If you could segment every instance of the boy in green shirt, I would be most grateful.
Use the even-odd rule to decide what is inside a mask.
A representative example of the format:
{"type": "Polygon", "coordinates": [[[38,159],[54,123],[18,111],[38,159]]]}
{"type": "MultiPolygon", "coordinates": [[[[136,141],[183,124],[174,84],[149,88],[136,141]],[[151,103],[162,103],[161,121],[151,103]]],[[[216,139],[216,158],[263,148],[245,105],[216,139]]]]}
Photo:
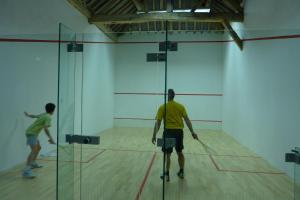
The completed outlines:
{"type": "Polygon", "coordinates": [[[48,140],[50,144],[55,144],[55,143],[50,133],[48,128],[51,126],[51,116],[54,112],[55,108],[55,104],[51,103],[49,103],[45,105],[45,107],[46,113],[43,113],[39,115],[35,115],[29,114],[26,112],[23,113],[28,117],[33,118],[37,118],[35,122],[27,128],[26,132],[27,144],[28,145],[30,146],[31,150],[30,154],[28,155],[27,162],[26,166],[22,173],[23,177],[28,178],[34,178],[35,176],[32,172],[33,167],[34,168],[40,168],[43,166],[36,164],[36,159],[41,149],[40,143],[38,139],[38,136],[43,128],[45,132],[49,139],[50,140],[48,140]]]}

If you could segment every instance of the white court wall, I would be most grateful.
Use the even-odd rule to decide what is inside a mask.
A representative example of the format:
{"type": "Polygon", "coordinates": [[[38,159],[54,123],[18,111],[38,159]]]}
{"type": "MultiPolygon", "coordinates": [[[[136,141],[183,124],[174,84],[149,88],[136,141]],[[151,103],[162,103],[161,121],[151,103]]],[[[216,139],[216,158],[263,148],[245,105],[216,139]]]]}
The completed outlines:
{"type": "MultiPolygon", "coordinates": [[[[36,42],[0,42],[0,77],[1,97],[0,101],[2,109],[0,116],[0,171],[7,169],[17,164],[24,162],[29,152],[29,148],[25,145],[25,130],[33,121],[23,115],[24,110],[34,114],[44,112],[44,103],[51,102],[57,103],[58,73],[58,43],[36,42]]],[[[0,38],[18,38],[33,39],[58,40],[58,24],[61,22],[78,32],[98,33],[86,36],[88,40],[109,41],[97,28],[89,24],[85,18],[64,0],[54,0],[50,2],[33,0],[26,1],[8,0],[2,0],[0,10],[0,38]]],[[[113,81],[112,77],[113,71],[112,63],[113,48],[108,45],[98,45],[91,44],[85,45],[84,74],[90,77],[84,79],[83,116],[87,119],[83,121],[83,132],[89,134],[94,134],[104,129],[112,127],[113,93],[113,81]],[[98,103],[105,100],[105,103],[98,103]],[[89,112],[92,108],[94,112],[89,112]]],[[[43,132],[40,139],[43,147],[42,154],[55,149],[55,145],[49,145],[43,132]]],[[[56,138],[56,112],[52,120],[51,134],[56,138]]],[[[81,113],[77,111],[76,122],[76,132],[80,131],[80,117],[78,117],[81,113]]],[[[77,107],[82,102],[76,101],[77,107]]]]}
{"type": "MultiPolygon", "coordinates": [[[[165,77],[164,78],[165,62],[146,62],[146,53],[159,53],[158,42],[165,40],[165,35],[160,33],[149,33],[147,34],[129,34],[123,37],[120,41],[133,42],[135,43],[116,44],[115,86],[115,92],[120,93],[138,93],[140,94],[119,94],[115,95],[115,110],[114,114],[115,118],[136,118],[140,119],[115,119],[115,126],[142,126],[153,127],[154,121],[149,119],[154,119],[159,106],[164,103],[164,95],[146,95],[141,93],[164,93],[165,77]],[[152,43],[142,43],[147,41],[152,43]]],[[[222,67],[223,57],[223,43],[178,43],[178,52],[168,52],[168,61],[167,88],[173,88],[177,94],[223,94],[222,83],[223,71],[222,67]]],[[[191,120],[207,120],[222,121],[222,96],[205,96],[183,95],[176,95],[175,100],[185,105],[191,120]]],[[[220,40],[224,35],[212,33],[208,34],[204,33],[174,33],[169,35],[169,40],[174,41],[179,41],[220,40]]],[[[195,128],[200,128],[221,129],[221,123],[211,122],[204,122],[194,121],[195,128]]]]}
{"type": "MultiPolygon", "coordinates": [[[[246,41],[244,44],[244,50],[240,51],[233,42],[228,44],[225,50],[224,62],[225,66],[224,71],[223,126],[223,130],[233,136],[241,143],[247,146],[270,162],[272,164],[290,175],[293,174],[292,164],[284,162],[284,154],[289,151],[294,147],[300,145],[300,129],[298,125],[300,118],[300,96],[299,92],[300,84],[300,71],[299,64],[300,38],[296,39],[289,39],[254,41],[246,41]]],[[[300,33],[299,15],[300,4],[298,1],[288,0],[284,2],[269,0],[262,1],[254,0],[246,2],[245,13],[245,20],[244,24],[233,24],[235,28],[243,38],[265,37],[296,34],[300,33]]]]}

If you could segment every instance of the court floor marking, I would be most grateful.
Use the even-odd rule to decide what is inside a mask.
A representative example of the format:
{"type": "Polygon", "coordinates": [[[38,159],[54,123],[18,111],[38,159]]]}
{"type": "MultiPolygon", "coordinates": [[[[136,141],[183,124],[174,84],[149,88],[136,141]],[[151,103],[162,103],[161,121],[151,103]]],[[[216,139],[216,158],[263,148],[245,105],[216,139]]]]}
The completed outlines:
{"type": "MultiPolygon", "coordinates": [[[[239,170],[223,169],[219,166],[217,161],[213,158],[213,156],[218,157],[244,157],[255,158],[259,159],[262,158],[258,156],[246,155],[217,155],[198,153],[186,153],[184,154],[190,155],[209,156],[210,159],[217,170],[218,171],[223,172],[244,173],[263,174],[278,175],[282,175],[286,173],[280,172],[274,172],[262,171],[258,171],[252,170],[254,171],[246,170],[239,170]]],[[[158,152],[148,150],[144,150],[124,149],[118,149],[108,148],[104,149],[98,148],[84,148],[87,149],[93,149],[93,150],[97,149],[102,150],[95,155],[90,158],[89,160],[85,161],[61,161],[64,162],[85,163],[89,163],[105,151],[109,150],[112,151],[123,151],[140,152],[138,153],[145,152],[154,152],[154,154],[155,156],[158,152]]],[[[57,161],[55,160],[49,160],[43,159],[39,159],[37,160],[50,161],[57,161]]],[[[144,187],[143,185],[142,188],[144,187]]]]}
{"type": "Polygon", "coordinates": [[[246,170],[238,170],[224,169],[220,168],[220,167],[217,162],[213,157],[213,155],[209,155],[209,157],[212,162],[218,171],[222,172],[226,172],[241,173],[246,173],[261,174],[278,175],[282,175],[286,173],[280,172],[272,172],[262,171],[258,171],[252,170],[254,171],[246,170]]]}
{"type": "MultiPolygon", "coordinates": [[[[144,150],[128,149],[123,149],[107,148],[94,148],[84,147],[84,149],[91,149],[95,150],[96,149],[103,150],[120,151],[124,151],[141,152],[158,152],[160,151],[150,150],[144,150]]],[[[244,157],[257,158],[261,158],[260,156],[250,155],[240,155],[224,154],[212,154],[213,156],[220,157],[244,157]]],[[[184,154],[191,155],[210,155],[207,153],[198,153],[184,152],[184,154]]]]}
{"type": "Polygon", "coordinates": [[[157,154],[155,151],[150,162],[147,169],[146,173],[142,182],[140,185],[138,192],[136,196],[135,200],[139,200],[140,198],[145,185],[151,170],[156,157],[156,153],[157,154]]]}
{"type": "MultiPolygon", "coordinates": [[[[75,160],[73,161],[69,160],[71,161],[65,160],[61,160],[58,162],[66,162],[81,163],[88,163],[95,159],[97,157],[101,154],[107,150],[105,149],[101,149],[101,151],[97,153],[90,158],[86,161],[81,161],[75,160]]],[[[37,160],[45,161],[50,162],[55,162],[58,160],[56,159],[52,160],[46,159],[45,158],[48,158],[46,157],[44,158],[39,158],[37,160]]]]}

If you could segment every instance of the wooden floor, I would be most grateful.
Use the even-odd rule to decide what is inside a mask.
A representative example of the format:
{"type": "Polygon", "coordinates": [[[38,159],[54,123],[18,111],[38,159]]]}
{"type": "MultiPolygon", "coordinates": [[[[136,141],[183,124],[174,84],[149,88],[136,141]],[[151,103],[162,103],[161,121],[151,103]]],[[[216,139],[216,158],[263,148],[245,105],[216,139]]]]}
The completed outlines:
{"type": "MultiPolygon", "coordinates": [[[[62,156],[59,163],[60,181],[64,179],[64,184],[60,184],[60,191],[61,199],[66,200],[72,199],[79,200],[81,195],[83,200],[123,200],[132,199],[155,200],[162,199],[162,188],[163,184],[159,177],[162,171],[162,163],[163,157],[160,149],[151,144],[152,129],[144,128],[114,128],[100,134],[101,140],[100,145],[96,146],[91,145],[75,146],[74,150],[66,147],[63,151],[69,153],[75,153],[74,160],[62,156]]],[[[267,162],[236,142],[233,138],[219,131],[198,130],[200,137],[216,151],[215,155],[209,155],[198,142],[192,139],[188,131],[186,130],[184,142],[185,147],[184,151],[186,160],[185,179],[181,180],[176,175],[178,167],[176,154],[172,155],[172,159],[170,175],[171,181],[165,184],[165,200],[193,200],[197,199],[218,200],[292,200],[294,192],[292,180],[285,174],[270,166],[267,162]]],[[[0,173],[0,200],[9,200],[27,199],[34,200],[54,200],[56,195],[56,157],[51,157],[40,158],[39,162],[44,165],[44,168],[35,170],[38,177],[32,180],[23,179],[21,175],[22,165],[8,171],[0,173]]]]}

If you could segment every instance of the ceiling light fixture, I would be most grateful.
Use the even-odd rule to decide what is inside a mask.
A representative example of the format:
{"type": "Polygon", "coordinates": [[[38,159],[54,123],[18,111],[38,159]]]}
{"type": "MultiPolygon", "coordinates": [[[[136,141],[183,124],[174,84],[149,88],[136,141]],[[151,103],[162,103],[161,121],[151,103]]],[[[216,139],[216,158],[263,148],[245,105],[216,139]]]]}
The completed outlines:
{"type": "Polygon", "coordinates": [[[173,11],[173,12],[178,13],[187,13],[191,12],[191,9],[176,9],[174,10],[173,11]]]}
{"type": "Polygon", "coordinates": [[[210,12],[210,8],[203,8],[201,9],[197,9],[193,12],[198,13],[209,13],[210,12]]]}
{"type": "Polygon", "coordinates": [[[167,11],[165,10],[152,10],[154,11],[151,11],[147,12],[152,14],[155,13],[167,13],[167,11]]]}

